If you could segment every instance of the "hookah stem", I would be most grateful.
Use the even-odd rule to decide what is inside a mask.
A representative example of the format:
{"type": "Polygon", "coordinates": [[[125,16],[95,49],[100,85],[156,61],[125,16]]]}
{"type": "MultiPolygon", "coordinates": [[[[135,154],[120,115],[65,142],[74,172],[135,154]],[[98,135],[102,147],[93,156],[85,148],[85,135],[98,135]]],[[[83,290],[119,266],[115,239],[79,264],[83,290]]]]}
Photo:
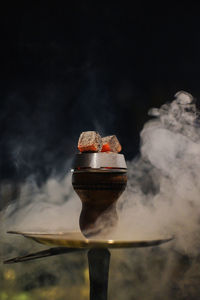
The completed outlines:
{"type": "Polygon", "coordinates": [[[110,253],[108,249],[106,248],[93,248],[88,251],[89,276],[90,278],[90,300],[107,300],[108,281],[109,267],[110,257],[110,253]]]}

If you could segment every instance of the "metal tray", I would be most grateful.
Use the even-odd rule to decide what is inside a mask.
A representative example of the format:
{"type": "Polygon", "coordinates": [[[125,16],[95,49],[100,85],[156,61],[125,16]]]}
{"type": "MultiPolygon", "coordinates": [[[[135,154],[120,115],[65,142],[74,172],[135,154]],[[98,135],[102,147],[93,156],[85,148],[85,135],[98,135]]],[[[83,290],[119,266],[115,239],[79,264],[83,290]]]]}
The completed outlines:
{"type": "Polygon", "coordinates": [[[28,232],[12,231],[7,232],[9,233],[23,235],[24,237],[29,238],[37,242],[50,246],[61,246],[69,248],[88,248],[86,249],[95,248],[133,248],[153,246],[159,245],[167,242],[173,239],[172,237],[155,239],[151,240],[121,240],[115,239],[117,240],[107,239],[88,239],[83,236],[80,232],[66,232],[50,233],[28,232]]]}

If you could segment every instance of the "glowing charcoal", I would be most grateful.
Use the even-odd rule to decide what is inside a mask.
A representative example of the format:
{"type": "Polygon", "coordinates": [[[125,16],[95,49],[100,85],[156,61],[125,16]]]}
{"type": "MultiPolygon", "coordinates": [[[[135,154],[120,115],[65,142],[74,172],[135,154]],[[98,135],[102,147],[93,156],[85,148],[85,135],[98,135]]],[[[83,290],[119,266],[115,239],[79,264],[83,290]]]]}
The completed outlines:
{"type": "Polygon", "coordinates": [[[87,132],[82,132],[79,138],[78,144],[78,148],[80,152],[101,152],[102,146],[102,141],[101,137],[98,132],[94,131],[85,131],[87,132]]]}
{"type": "Polygon", "coordinates": [[[104,152],[112,152],[116,153],[120,152],[122,148],[116,136],[114,135],[110,136],[109,136],[102,138],[103,146],[101,151],[104,152]]]}

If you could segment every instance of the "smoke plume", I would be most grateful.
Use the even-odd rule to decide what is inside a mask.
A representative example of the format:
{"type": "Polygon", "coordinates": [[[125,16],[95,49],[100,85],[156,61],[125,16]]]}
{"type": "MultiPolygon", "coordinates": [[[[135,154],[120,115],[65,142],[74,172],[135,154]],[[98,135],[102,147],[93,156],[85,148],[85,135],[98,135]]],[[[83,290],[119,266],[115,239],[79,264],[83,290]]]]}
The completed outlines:
{"type": "MultiPolygon", "coordinates": [[[[113,234],[113,238],[141,240],[174,237],[173,242],[161,247],[149,249],[140,249],[124,253],[115,252],[114,257],[116,264],[110,272],[116,275],[111,283],[111,292],[115,295],[115,286],[127,278],[126,284],[114,298],[123,299],[125,289],[126,299],[160,299],[161,295],[163,299],[194,299],[198,293],[197,283],[193,279],[200,276],[196,269],[200,245],[200,132],[199,113],[196,107],[194,98],[188,93],[181,91],[176,94],[174,100],[161,106],[162,107],[150,109],[149,114],[152,118],[145,124],[141,134],[141,143],[140,154],[134,159],[128,162],[128,187],[118,202],[119,225],[113,234]],[[173,271],[181,268],[180,257],[194,257],[192,262],[187,262],[182,277],[178,275],[174,279],[173,271]],[[192,290],[185,288],[186,281],[193,286],[192,290]],[[161,258],[160,262],[156,261],[157,257],[161,258]],[[126,287],[131,284],[129,288],[129,294],[126,287]],[[133,271],[130,263],[135,266],[133,271]],[[145,290],[143,282],[149,291],[145,290]],[[159,287],[156,280],[160,280],[159,287]],[[163,274],[162,279],[159,274],[163,274]],[[137,298],[138,293],[141,297],[137,298]]],[[[69,172],[65,177],[60,178],[55,176],[50,177],[40,188],[35,182],[34,177],[30,177],[21,187],[19,198],[2,212],[1,231],[5,254],[9,248],[5,233],[8,229],[27,231],[48,231],[53,232],[62,230],[77,230],[81,205],[71,186],[71,176],[69,172]]],[[[12,249],[12,253],[17,253],[17,249],[12,249]]]]}
{"type": "Polygon", "coordinates": [[[176,246],[182,251],[188,253],[198,252],[200,241],[198,237],[199,233],[200,207],[199,195],[200,189],[200,182],[199,178],[200,170],[200,131],[198,113],[192,96],[185,92],[180,92],[175,95],[175,99],[170,103],[165,104],[159,109],[151,109],[149,114],[155,118],[146,123],[141,133],[141,155],[129,163],[129,182],[125,197],[125,199],[121,199],[122,204],[121,219],[123,225],[121,230],[130,237],[136,236],[140,237],[143,231],[149,234],[163,234],[174,235],[176,246]],[[128,232],[125,228],[129,228],[128,232]]]}

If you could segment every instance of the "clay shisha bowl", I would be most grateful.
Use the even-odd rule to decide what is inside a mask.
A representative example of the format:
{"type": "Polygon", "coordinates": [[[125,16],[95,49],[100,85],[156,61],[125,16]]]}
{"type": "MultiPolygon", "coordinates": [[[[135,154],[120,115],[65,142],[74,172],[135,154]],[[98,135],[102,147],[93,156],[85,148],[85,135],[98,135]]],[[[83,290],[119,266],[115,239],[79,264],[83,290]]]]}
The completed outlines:
{"type": "Polygon", "coordinates": [[[123,154],[109,153],[82,153],[76,155],[73,165],[72,184],[74,189],[80,198],[82,203],[82,209],[79,221],[81,232],[87,237],[104,236],[110,232],[116,225],[118,219],[117,215],[116,206],[117,201],[125,189],[127,182],[127,168],[123,154]]]}

